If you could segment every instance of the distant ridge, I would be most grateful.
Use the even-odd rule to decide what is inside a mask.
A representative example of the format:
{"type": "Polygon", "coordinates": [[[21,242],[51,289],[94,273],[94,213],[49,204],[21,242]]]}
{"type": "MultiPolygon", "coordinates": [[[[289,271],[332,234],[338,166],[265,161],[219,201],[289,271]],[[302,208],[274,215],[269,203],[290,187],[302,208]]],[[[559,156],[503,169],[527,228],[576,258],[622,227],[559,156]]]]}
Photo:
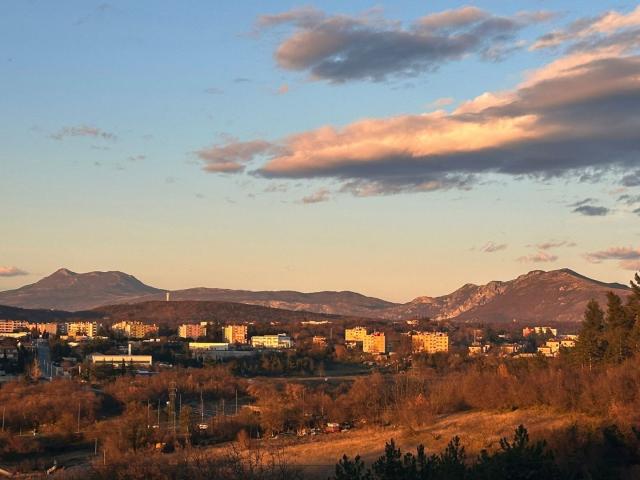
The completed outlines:
{"type": "MultiPolygon", "coordinates": [[[[483,285],[466,284],[452,293],[438,297],[423,296],[403,304],[395,303],[349,291],[329,291],[306,293],[294,291],[256,291],[209,288],[195,288],[171,291],[171,300],[178,302],[196,301],[240,303],[285,310],[382,319],[398,321],[419,317],[464,322],[509,322],[513,321],[538,322],[576,322],[581,320],[585,306],[592,297],[602,302],[609,290],[625,296],[630,290],[620,283],[607,283],[589,278],[569,268],[550,271],[535,270],[508,281],[493,281],[483,285]]],[[[76,311],[93,309],[105,305],[130,304],[142,302],[156,302],[165,300],[165,291],[145,284],[133,276],[119,271],[79,273],[61,269],[35,283],[13,290],[0,292],[0,305],[28,308],[76,311]]]]}

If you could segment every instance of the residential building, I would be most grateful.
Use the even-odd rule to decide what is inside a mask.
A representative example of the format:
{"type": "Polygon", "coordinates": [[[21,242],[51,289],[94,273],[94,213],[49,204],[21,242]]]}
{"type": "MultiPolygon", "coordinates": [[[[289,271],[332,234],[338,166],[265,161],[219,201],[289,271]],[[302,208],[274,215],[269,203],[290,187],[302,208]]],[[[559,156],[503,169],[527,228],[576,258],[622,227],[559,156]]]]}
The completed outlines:
{"type": "Polygon", "coordinates": [[[486,344],[476,343],[474,343],[468,347],[468,352],[470,356],[473,356],[485,354],[490,350],[490,345],[486,344]]]}
{"type": "Polygon", "coordinates": [[[229,343],[217,342],[189,342],[188,347],[190,351],[218,350],[229,350],[229,343]]]}
{"type": "Polygon", "coordinates": [[[223,332],[224,340],[229,343],[246,344],[248,343],[248,339],[247,335],[248,331],[247,325],[241,325],[228,325],[223,328],[223,332]]]}
{"type": "Polygon", "coordinates": [[[353,328],[345,328],[345,342],[352,343],[359,342],[364,342],[364,340],[367,335],[367,328],[358,326],[353,328]]]}
{"type": "Polygon", "coordinates": [[[274,335],[251,336],[251,346],[254,348],[261,348],[276,349],[291,348],[293,344],[291,337],[284,333],[274,335]]]}
{"type": "Polygon", "coordinates": [[[412,347],[412,352],[422,352],[431,354],[439,352],[448,352],[449,348],[449,338],[447,333],[439,332],[418,332],[418,333],[411,335],[412,347]]]}
{"type": "Polygon", "coordinates": [[[35,323],[29,324],[29,330],[36,330],[40,334],[46,333],[50,335],[58,335],[60,329],[60,325],[56,323],[51,322],[49,323],[35,323]]]}
{"type": "Polygon", "coordinates": [[[124,321],[113,324],[111,328],[113,332],[118,333],[129,338],[143,338],[152,335],[157,335],[159,329],[156,324],[146,324],[139,321],[124,321]]]}
{"type": "Polygon", "coordinates": [[[189,339],[187,338],[195,339],[206,336],[206,323],[204,322],[199,324],[183,324],[179,326],[178,331],[178,336],[182,338],[189,339]]]}
{"type": "Polygon", "coordinates": [[[4,320],[0,320],[0,334],[5,333],[12,333],[17,332],[23,330],[29,330],[29,322],[22,320],[6,320],[2,319],[4,320]]]}
{"type": "Polygon", "coordinates": [[[559,334],[556,328],[552,328],[547,326],[536,326],[534,327],[524,327],[522,333],[523,337],[526,337],[532,334],[541,335],[549,335],[555,337],[559,334]]]}
{"type": "Polygon", "coordinates": [[[576,339],[574,335],[550,339],[542,346],[538,347],[538,352],[545,356],[553,357],[558,356],[561,349],[564,348],[574,348],[576,345],[576,339]]]}
{"type": "Polygon", "coordinates": [[[117,355],[101,354],[93,353],[89,357],[92,364],[102,364],[100,365],[110,364],[115,367],[120,366],[123,364],[127,365],[142,366],[152,366],[152,355],[139,355],[123,354],[117,355]]]}
{"type": "Polygon", "coordinates": [[[363,352],[367,353],[376,354],[382,354],[386,353],[386,338],[384,333],[380,332],[374,332],[365,336],[363,340],[363,352]]]}
{"type": "Polygon", "coordinates": [[[98,327],[96,322],[71,322],[66,324],[66,335],[70,337],[86,337],[91,338],[97,336],[97,327],[98,327]]]}
{"type": "Polygon", "coordinates": [[[312,345],[320,347],[326,347],[327,345],[327,338],[324,336],[313,336],[312,339],[312,345]]]}
{"type": "Polygon", "coordinates": [[[502,355],[512,355],[518,353],[521,349],[522,347],[523,346],[517,343],[506,343],[498,345],[499,350],[502,355]]]}

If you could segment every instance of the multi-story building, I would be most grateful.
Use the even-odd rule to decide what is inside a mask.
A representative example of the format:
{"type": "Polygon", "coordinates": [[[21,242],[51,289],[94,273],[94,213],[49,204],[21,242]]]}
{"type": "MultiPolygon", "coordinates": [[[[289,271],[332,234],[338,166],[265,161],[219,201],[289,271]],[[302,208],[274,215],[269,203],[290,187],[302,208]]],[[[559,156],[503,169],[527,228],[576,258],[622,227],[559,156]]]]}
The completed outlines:
{"type": "Polygon", "coordinates": [[[448,352],[449,348],[449,338],[447,333],[439,332],[418,332],[418,333],[411,335],[412,349],[413,352],[422,352],[431,354],[439,352],[448,352]]]}
{"type": "Polygon", "coordinates": [[[473,344],[468,347],[468,352],[470,356],[481,355],[487,353],[490,349],[490,345],[477,342],[474,342],[473,344]]]}
{"type": "Polygon", "coordinates": [[[327,345],[327,338],[324,336],[313,336],[312,339],[312,345],[320,347],[326,347],[327,345]]]}
{"type": "Polygon", "coordinates": [[[291,337],[284,333],[274,335],[251,336],[251,346],[255,348],[267,348],[276,349],[291,348],[293,344],[291,337]]]}
{"type": "Polygon", "coordinates": [[[0,320],[0,334],[5,333],[12,333],[17,332],[23,330],[28,330],[30,326],[28,321],[18,320],[0,320]]]}
{"type": "Polygon", "coordinates": [[[522,333],[523,337],[526,337],[532,334],[541,335],[549,335],[555,337],[559,334],[556,328],[552,328],[547,326],[536,326],[534,327],[524,327],[522,333]]]}
{"type": "Polygon", "coordinates": [[[90,357],[92,364],[107,365],[109,364],[116,367],[123,365],[146,366],[152,366],[152,355],[139,355],[123,354],[119,355],[97,354],[95,353],[90,355],[90,357]]]}
{"type": "Polygon", "coordinates": [[[386,353],[386,338],[384,333],[380,332],[373,332],[373,333],[366,335],[363,340],[363,352],[367,353],[376,354],[382,354],[386,353]]]}
{"type": "Polygon", "coordinates": [[[223,329],[224,340],[229,343],[247,344],[247,334],[248,332],[247,325],[226,325],[223,329]]]}
{"type": "Polygon", "coordinates": [[[86,337],[91,338],[97,335],[97,322],[70,322],[66,324],[66,335],[72,337],[86,337]]]}
{"type": "Polygon", "coordinates": [[[152,335],[157,335],[159,330],[157,324],[146,324],[139,321],[122,321],[112,325],[112,331],[113,331],[129,338],[143,338],[152,335]]]}
{"type": "Polygon", "coordinates": [[[198,324],[183,324],[179,326],[178,331],[178,336],[186,339],[188,338],[195,339],[206,336],[206,322],[198,324]]]}
{"type": "Polygon", "coordinates": [[[345,342],[349,343],[364,342],[364,340],[367,335],[367,329],[364,327],[357,326],[359,327],[349,328],[345,328],[345,342]]]}
{"type": "Polygon", "coordinates": [[[60,325],[56,323],[51,322],[49,323],[33,323],[29,324],[29,330],[36,330],[40,334],[46,333],[50,335],[58,335],[60,331],[60,325]]]}
{"type": "Polygon", "coordinates": [[[553,357],[557,356],[560,352],[561,348],[574,348],[576,345],[576,336],[565,336],[565,337],[549,339],[543,346],[538,347],[537,352],[545,356],[553,357]]]}

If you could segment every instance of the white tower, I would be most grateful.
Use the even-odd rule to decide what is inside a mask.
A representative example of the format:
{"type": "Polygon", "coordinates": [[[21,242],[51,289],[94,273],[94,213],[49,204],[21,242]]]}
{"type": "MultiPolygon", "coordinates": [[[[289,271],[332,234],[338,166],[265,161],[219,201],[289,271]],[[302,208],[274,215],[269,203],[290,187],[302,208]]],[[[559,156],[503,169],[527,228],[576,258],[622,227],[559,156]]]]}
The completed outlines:
{"type": "Polygon", "coordinates": [[[168,290],[166,293],[166,301],[169,302],[170,300],[170,293],[168,290]]]}

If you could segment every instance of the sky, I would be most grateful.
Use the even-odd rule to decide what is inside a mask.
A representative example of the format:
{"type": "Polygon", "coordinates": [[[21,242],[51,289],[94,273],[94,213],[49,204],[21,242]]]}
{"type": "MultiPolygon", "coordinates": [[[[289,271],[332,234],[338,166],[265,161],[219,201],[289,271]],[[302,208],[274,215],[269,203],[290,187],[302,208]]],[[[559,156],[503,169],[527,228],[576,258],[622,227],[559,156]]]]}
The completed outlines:
{"type": "Polygon", "coordinates": [[[31,283],[63,266],[74,271],[121,270],[159,288],[175,289],[199,286],[261,290],[350,290],[395,301],[446,294],[466,283],[508,280],[531,270],[569,268],[600,280],[627,282],[640,265],[640,4],[617,1],[443,1],[343,2],[86,1],[6,0],[0,4],[0,219],[0,291],[31,283]]]}

